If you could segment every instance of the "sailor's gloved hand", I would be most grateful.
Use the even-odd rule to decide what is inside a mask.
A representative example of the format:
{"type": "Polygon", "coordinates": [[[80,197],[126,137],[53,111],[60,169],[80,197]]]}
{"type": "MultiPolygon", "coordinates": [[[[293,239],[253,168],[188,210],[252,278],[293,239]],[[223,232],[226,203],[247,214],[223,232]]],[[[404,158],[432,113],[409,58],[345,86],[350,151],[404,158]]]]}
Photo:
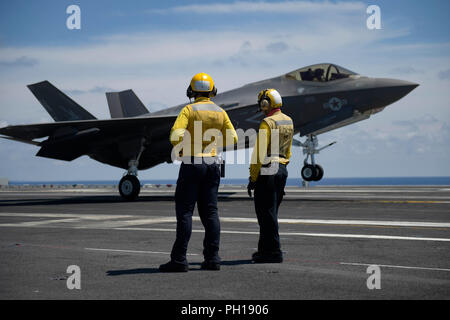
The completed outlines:
{"type": "Polygon", "coordinates": [[[252,182],[250,178],[249,177],[249,182],[247,188],[248,194],[251,199],[252,195],[252,190],[256,189],[255,188],[256,182],[252,182]]]}

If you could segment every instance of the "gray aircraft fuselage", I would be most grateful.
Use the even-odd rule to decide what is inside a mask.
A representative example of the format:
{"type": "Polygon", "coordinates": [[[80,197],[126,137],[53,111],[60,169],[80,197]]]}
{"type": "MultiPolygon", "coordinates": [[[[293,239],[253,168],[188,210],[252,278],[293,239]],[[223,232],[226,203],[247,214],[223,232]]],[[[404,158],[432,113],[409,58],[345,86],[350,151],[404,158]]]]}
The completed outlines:
{"type": "MultiPolygon", "coordinates": [[[[379,112],[385,107],[397,101],[416,88],[418,84],[400,80],[381,78],[373,78],[352,74],[348,77],[329,81],[304,81],[295,79],[290,74],[248,84],[236,89],[217,94],[212,100],[227,112],[235,128],[246,130],[252,128],[257,130],[264,115],[258,111],[257,96],[260,91],[269,88],[278,90],[283,99],[282,111],[293,119],[295,132],[303,136],[312,134],[316,135],[328,131],[359,121],[366,119],[372,114],[379,112]]],[[[139,169],[145,169],[169,160],[172,147],[168,141],[169,133],[167,130],[167,140],[150,144],[142,155],[139,164],[139,169]],[[157,160],[155,154],[160,154],[157,160]]],[[[187,103],[148,114],[148,116],[163,115],[177,115],[187,103]]],[[[121,167],[126,168],[126,163],[121,167]]]]}

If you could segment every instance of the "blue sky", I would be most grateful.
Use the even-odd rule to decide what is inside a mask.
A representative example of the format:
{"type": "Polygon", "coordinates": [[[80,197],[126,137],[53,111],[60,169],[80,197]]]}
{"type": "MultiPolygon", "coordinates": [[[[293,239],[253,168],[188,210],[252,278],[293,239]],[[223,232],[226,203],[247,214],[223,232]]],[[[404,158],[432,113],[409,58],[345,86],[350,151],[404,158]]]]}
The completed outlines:
{"type": "MultiPolygon", "coordinates": [[[[244,24],[264,23],[259,14],[251,15],[246,12],[242,13],[197,15],[183,12],[178,13],[158,14],[157,11],[177,7],[191,5],[205,5],[205,1],[175,1],[171,0],[161,1],[135,0],[129,2],[105,0],[66,1],[44,0],[38,1],[16,0],[14,1],[1,1],[0,6],[0,25],[2,45],[49,45],[54,44],[61,45],[73,43],[82,44],[88,43],[94,40],[96,36],[105,36],[117,33],[132,33],[139,32],[196,29],[201,29],[201,25],[208,24],[208,28],[238,28],[244,24]],[[81,31],[72,32],[64,28],[66,18],[65,9],[72,4],[79,5],[82,9],[83,27],[81,31]]],[[[396,25],[411,28],[411,34],[401,41],[408,41],[421,40],[430,42],[435,41],[447,41],[450,22],[448,15],[450,8],[450,2],[446,0],[414,1],[407,0],[365,1],[359,2],[367,5],[376,4],[382,8],[383,19],[393,21],[396,25]]],[[[240,1],[207,1],[207,5],[216,4],[232,4],[240,1]]],[[[284,20],[283,14],[263,15],[268,19],[284,20]]],[[[298,15],[297,11],[289,16],[298,15]]],[[[276,3],[281,1],[263,1],[276,3]]],[[[361,16],[365,17],[365,13],[361,11],[361,16]]],[[[360,3],[357,1],[349,1],[353,3],[360,3]]],[[[262,1],[252,1],[257,3],[262,1]]],[[[323,1],[313,1],[319,3],[323,1]]],[[[337,1],[341,3],[346,1],[337,1]]]]}
{"type": "MultiPolygon", "coordinates": [[[[220,91],[228,90],[250,82],[279,75],[307,65],[322,62],[333,62],[367,76],[397,78],[417,82],[421,85],[409,95],[368,120],[319,136],[321,145],[335,140],[339,143],[318,156],[329,177],[405,176],[450,175],[450,105],[450,38],[449,1],[196,1],[0,1],[0,126],[53,121],[27,89],[25,85],[46,79],[64,91],[98,118],[110,118],[104,92],[132,88],[151,111],[186,102],[185,89],[191,76],[201,70],[213,76],[220,91]],[[365,23],[367,18],[366,9],[372,3],[381,7],[382,30],[368,30],[365,23]],[[81,30],[67,30],[66,25],[66,9],[71,3],[81,7],[81,30]],[[279,48],[277,53],[270,48],[279,48]]],[[[1,140],[0,145],[0,175],[15,180],[119,179],[123,170],[96,163],[85,156],[70,163],[35,157],[36,147],[1,140]]],[[[173,165],[165,164],[140,173],[142,179],[177,178],[173,165]]],[[[298,177],[303,156],[297,148],[289,167],[291,177],[298,177]]],[[[247,174],[248,165],[234,165],[227,170],[230,178],[240,178],[247,174]]]]}

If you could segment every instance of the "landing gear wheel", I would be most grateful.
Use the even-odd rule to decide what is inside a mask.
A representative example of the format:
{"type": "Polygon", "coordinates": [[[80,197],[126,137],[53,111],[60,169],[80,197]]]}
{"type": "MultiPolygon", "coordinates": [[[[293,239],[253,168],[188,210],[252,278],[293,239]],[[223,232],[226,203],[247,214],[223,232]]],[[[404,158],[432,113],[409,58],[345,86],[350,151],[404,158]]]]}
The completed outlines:
{"type": "Polygon", "coordinates": [[[119,185],[119,192],[122,197],[127,201],[131,201],[136,199],[140,191],[140,183],[137,177],[133,175],[126,175],[120,180],[119,185]]]}
{"type": "Polygon", "coordinates": [[[314,166],[316,171],[315,174],[315,176],[313,180],[314,181],[320,181],[322,178],[324,174],[324,170],[323,169],[320,165],[316,165],[314,166]]]}
{"type": "Polygon", "coordinates": [[[302,168],[301,173],[302,178],[306,181],[312,181],[315,179],[316,175],[316,170],[314,166],[307,164],[309,165],[306,165],[302,168]]]}

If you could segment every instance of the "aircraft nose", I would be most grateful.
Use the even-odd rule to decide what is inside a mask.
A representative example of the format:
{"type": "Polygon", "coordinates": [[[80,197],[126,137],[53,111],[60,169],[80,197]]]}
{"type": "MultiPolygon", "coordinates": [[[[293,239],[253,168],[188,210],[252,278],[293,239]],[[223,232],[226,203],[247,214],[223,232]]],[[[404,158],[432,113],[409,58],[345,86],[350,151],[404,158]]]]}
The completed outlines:
{"type": "Polygon", "coordinates": [[[398,89],[399,92],[407,92],[403,95],[405,95],[413,90],[420,85],[416,83],[403,80],[384,78],[379,78],[377,79],[376,80],[376,87],[381,88],[387,88],[398,89]]]}
{"type": "Polygon", "coordinates": [[[377,78],[375,82],[375,88],[378,93],[380,98],[382,97],[382,100],[386,100],[380,104],[386,105],[390,104],[402,98],[408,94],[417,87],[419,86],[419,84],[403,80],[383,78],[377,78]]]}

